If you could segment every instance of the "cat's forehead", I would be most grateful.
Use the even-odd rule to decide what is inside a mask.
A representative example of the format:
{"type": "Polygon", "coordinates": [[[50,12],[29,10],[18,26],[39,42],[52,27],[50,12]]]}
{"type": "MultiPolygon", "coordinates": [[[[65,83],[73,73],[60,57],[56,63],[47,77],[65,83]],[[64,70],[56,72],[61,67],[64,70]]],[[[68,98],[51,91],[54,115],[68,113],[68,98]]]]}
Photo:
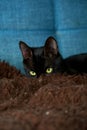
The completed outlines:
{"type": "Polygon", "coordinates": [[[43,47],[39,47],[37,48],[33,48],[33,54],[36,56],[41,56],[41,55],[43,52],[43,47]]]}

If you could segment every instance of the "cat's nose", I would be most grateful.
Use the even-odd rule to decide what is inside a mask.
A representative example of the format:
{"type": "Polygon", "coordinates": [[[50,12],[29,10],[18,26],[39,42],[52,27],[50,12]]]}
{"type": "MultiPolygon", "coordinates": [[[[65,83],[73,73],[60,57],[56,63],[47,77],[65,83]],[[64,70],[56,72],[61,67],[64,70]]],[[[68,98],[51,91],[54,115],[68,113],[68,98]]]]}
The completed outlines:
{"type": "Polygon", "coordinates": [[[40,76],[38,80],[40,84],[42,81],[42,76],[40,76]]]}
{"type": "Polygon", "coordinates": [[[41,77],[39,76],[41,75],[37,75],[37,78],[41,77]]]}

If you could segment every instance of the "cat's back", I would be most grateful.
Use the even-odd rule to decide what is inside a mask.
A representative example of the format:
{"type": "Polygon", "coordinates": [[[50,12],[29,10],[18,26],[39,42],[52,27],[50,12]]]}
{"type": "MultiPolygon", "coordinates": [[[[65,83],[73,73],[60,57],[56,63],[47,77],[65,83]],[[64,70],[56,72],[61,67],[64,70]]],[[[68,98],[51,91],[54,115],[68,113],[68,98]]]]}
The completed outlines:
{"type": "Polygon", "coordinates": [[[76,62],[81,64],[82,63],[87,62],[87,53],[83,53],[83,54],[74,55],[69,57],[65,59],[65,61],[71,63],[69,62],[73,63],[77,63],[76,62]]]}
{"type": "Polygon", "coordinates": [[[68,70],[71,72],[80,72],[87,73],[87,53],[83,53],[85,54],[80,54],[72,56],[69,57],[64,60],[68,70]]]}

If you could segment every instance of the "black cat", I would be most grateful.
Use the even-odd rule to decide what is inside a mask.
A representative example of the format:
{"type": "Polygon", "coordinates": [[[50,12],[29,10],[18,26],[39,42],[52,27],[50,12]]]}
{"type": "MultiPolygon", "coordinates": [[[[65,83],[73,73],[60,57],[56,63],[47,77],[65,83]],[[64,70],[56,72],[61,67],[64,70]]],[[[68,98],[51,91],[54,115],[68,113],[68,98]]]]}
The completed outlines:
{"type": "Polygon", "coordinates": [[[27,76],[32,77],[38,77],[43,74],[46,75],[48,75],[52,73],[62,73],[66,72],[70,74],[81,73],[87,73],[87,54],[81,54],[72,56],[65,59],[63,59],[60,53],[59,52],[59,51],[56,40],[52,37],[49,37],[46,41],[44,46],[42,47],[30,47],[26,44],[24,42],[20,41],[19,45],[23,56],[23,62],[24,66],[27,76]]]}

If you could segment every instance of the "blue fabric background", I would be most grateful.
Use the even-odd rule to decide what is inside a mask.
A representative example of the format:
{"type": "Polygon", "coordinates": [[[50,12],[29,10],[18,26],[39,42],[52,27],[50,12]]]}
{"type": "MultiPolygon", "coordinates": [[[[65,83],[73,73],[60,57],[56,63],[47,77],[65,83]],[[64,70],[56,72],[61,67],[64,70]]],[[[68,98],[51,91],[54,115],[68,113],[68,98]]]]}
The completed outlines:
{"type": "Polygon", "coordinates": [[[11,64],[17,67],[18,69],[23,70],[22,61],[22,57],[19,49],[19,45],[18,44],[20,40],[24,41],[30,45],[31,46],[40,46],[44,45],[44,43],[48,36],[53,36],[57,39],[60,51],[62,54],[64,58],[65,58],[71,55],[79,53],[87,52],[87,0],[43,0],[45,1],[37,0],[0,0],[0,58],[1,60],[5,60],[11,64]]]}
{"type": "Polygon", "coordinates": [[[74,54],[83,53],[87,52],[87,0],[64,0],[66,1],[60,0],[55,0],[55,7],[54,5],[55,9],[55,26],[57,38],[59,41],[60,50],[64,58],[68,57],[69,56],[74,54]]]}

